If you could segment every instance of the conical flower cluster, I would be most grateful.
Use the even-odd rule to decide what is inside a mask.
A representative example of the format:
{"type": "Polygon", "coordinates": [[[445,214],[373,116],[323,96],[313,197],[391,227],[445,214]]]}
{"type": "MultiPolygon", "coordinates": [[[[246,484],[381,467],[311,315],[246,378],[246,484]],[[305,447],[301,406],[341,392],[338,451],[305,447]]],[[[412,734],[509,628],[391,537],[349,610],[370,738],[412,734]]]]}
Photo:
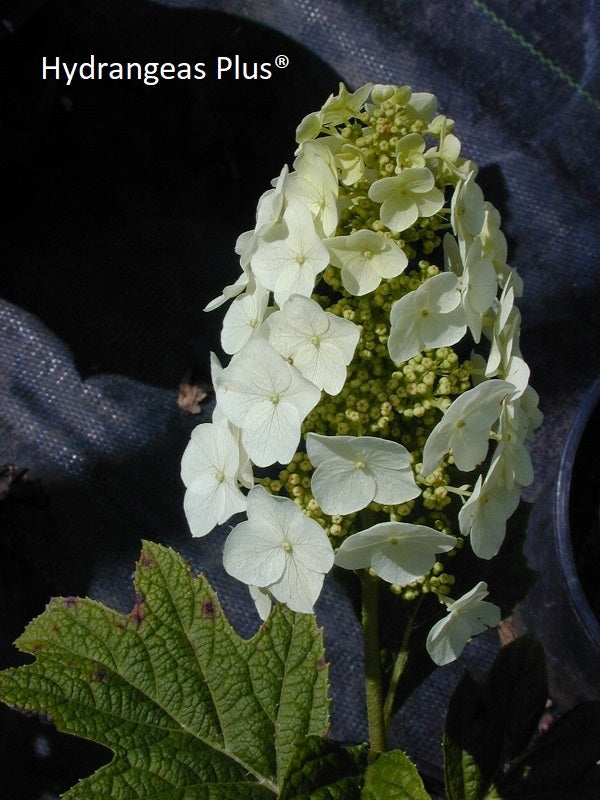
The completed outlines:
{"type": "Polygon", "coordinates": [[[213,380],[217,402],[213,422],[197,428],[184,456],[185,508],[193,535],[202,535],[244,509],[249,517],[232,531],[224,549],[225,568],[250,586],[262,614],[269,594],[298,611],[311,611],[333,562],[346,569],[369,569],[409,602],[421,592],[437,592],[449,614],[432,629],[427,645],[432,659],[443,664],[457,656],[470,636],[498,620],[497,608],[484,600],[488,588],[474,577],[474,588],[461,598],[450,598],[453,578],[446,567],[467,536],[476,557],[495,557],[504,539],[507,520],[519,502],[521,487],[534,479],[525,443],[542,420],[519,346],[520,316],[514,300],[522,293],[522,281],[506,261],[506,244],[497,210],[483,198],[474,163],[462,157],[452,120],[438,112],[436,97],[401,86],[367,84],[352,94],[344,87],[300,123],[292,171],[286,166],[258,202],[255,227],[238,238],[241,276],[206,308],[231,302],[223,322],[222,347],[231,358],[225,367],[213,358],[213,380]],[[253,478],[254,467],[275,469],[268,478],[253,478]]]}

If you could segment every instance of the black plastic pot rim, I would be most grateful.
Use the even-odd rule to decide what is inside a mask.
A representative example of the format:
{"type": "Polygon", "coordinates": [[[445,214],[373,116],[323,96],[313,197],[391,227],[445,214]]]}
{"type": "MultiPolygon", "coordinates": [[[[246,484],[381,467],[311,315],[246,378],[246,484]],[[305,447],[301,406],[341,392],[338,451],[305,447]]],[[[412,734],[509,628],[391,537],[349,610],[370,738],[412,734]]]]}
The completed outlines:
{"type": "Polygon", "coordinates": [[[569,433],[560,458],[555,497],[555,511],[557,546],[561,571],[575,611],[585,631],[596,647],[600,648],[600,624],[589,604],[579,578],[575,562],[572,543],[570,519],[571,486],[573,470],[578,449],[584,432],[597,405],[600,401],[600,378],[598,378],[584,397],[569,433]]]}

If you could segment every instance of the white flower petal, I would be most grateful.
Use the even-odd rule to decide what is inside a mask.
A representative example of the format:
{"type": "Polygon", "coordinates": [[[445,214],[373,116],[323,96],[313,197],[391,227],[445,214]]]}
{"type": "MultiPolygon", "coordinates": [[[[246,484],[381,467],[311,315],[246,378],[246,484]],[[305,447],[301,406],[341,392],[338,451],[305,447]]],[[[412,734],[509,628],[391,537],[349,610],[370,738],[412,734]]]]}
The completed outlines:
{"type": "Polygon", "coordinates": [[[295,453],[300,437],[301,419],[297,408],[293,403],[280,399],[276,403],[266,398],[255,404],[248,412],[242,430],[242,442],[251,459],[257,466],[264,467],[276,462],[285,463],[289,462],[295,453]]]}
{"type": "Polygon", "coordinates": [[[367,470],[357,467],[355,462],[341,461],[332,461],[318,467],[313,474],[311,482],[311,489],[316,500],[323,511],[328,514],[348,514],[366,507],[373,499],[376,489],[376,482],[374,476],[367,470]]]}
{"type": "Polygon", "coordinates": [[[271,596],[267,590],[257,586],[249,585],[249,593],[255,605],[258,614],[261,620],[265,621],[268,619],[272,606],[271,596]]]}
{"type": "Polygon", "coordinates": [[[297,562],[288,556],[286,568],[284,575],[280,580],[268,586],[269,590],[277,600],[287,605],[291,610],[302,613],[312,613],[314,604],[318,598],[324,581],[324,574],[300,568],[297,562]]]}
{"type": "Polygon", "coordinates": [[[281,545],[282,540],[277,530],[258,520],[248,520],[238,524],[229,535],[224,545],[223,558],[223,565],[228,574],[248,584],[264,587],[280,579],[284,571],[286,563],[286,554],[281,545]]]}

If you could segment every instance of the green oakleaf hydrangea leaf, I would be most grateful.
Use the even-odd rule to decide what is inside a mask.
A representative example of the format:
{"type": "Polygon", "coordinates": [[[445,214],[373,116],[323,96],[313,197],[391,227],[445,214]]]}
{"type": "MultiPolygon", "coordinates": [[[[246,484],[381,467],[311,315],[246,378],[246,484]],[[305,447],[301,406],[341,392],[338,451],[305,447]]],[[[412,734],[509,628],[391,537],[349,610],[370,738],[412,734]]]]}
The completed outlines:
{"type": "Polygon", "coordinates": [[[361,796],[361,800],[430,800],[430,796],[424,786],[421,778],[415,766],[404,752],[397,750],[380,754],[375,762],[366,769],[364,786],[361,796]]]}
{"type": "Polygon", "coordinates": [[[84,779],[64,796],[69,800],[153,800],[260,800],[277,795],[295,746],[308,735],[323,736],[328,724],[327,672],[321,635],[312,615],[297,614],[277,606],[253,639],[241,639],[227,622],[214,592],[203,577],[194,577],[185,561],[173,551],[146,541],[136,572],[137,601],[131,614],[123,615],[89,599],[54,599],[42,615],[31,622],[16,644],[20,649],[36,656],[36,662],[0,673],[0,700],[21,710],[49,716],[60,730],[99,742],[114,751],[114,759],[90,778],[84,779]]]}
{"type": "Polygon", "coordinates": [[[360,800],[364,772],[367,765],[368,746],[364,745],[346,747],[319,737],[308,737],[299,743],[289,763],[283,787],[278,800],[360,800]]]}

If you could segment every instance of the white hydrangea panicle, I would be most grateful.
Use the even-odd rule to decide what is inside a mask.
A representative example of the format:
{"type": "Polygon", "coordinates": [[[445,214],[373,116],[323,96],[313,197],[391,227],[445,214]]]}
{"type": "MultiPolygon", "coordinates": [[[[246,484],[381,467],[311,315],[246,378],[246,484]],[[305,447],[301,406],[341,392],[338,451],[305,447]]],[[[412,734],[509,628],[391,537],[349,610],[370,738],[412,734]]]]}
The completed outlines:
{"type": "Polygon", "coordinates": [[[220,344],[230,358],[225,368],[212,356],[212,378],[217,400],[212,424],[199,426],[184,457],[185,507],[193,534],[200,535],[247,507],[248,520],[235,527],[225,545],[224,562],[229,573],[247,584],[262,620],[268,617],[272,598],[299,612],[311,612],[333,560],[345,569],[365,570],[387,582],[408,604],[420,595],[438,595],[448,613],[429,633],[426,647],[437,664],[456,659],[470,637],[499,621],[498,607],[484,601],[488,588],[482,582],[457,600],[448,599],[454,579],[449,551],[459,551],[455,532],[469,538],[472,552],[481,559],[493,558],[501,548],[509,518],[534,475],[526,443],[541,422],[537,395],[529,385],[529,369],[520,351],[520,314],[514,301],[522,292],[522,280],[507,263],[507,245],[498,213],[477,184],[477,165],[463,156],[452,118],[438,113],[436,97],[404,86],[370,84],[351,92],[343,84],[299,124],[292,170],[285,166],[258,201],[255,226],[235,242],[242,273],[207,309],[231,302],[224,318],[220,344]],[[457,471],[474,472],[457,489],[457,471]],[[279,464],[280,468],[254,478],[255,470],[279,464]]]}
{"type": "Polygon", "coordinates": [[[325,574],[332,568],[334,556],[333,549],[324,531],[318,523],[310,519],[289,499],[270,495],[259,485],[249,492],[247,500],[247,521],[241,522],[233,529],[225,543],[223,561],[225,570],[234,577],[250,586],[266,589],[279,601],[288,605],[292,610],[310,614],[321,590],[325,574]]]}
{"type": "Polygon", "coordinates": [[[457,600],[452,601],[447,598],[441,598],[446,605],[447,615],[434,625],[428,635],[426,643],[427,651],[434,662],[440,666],[450,663],[458,658],[472,637],[498,625],[501,617],[500,609],[494,604],[483,600],[489,594],[486,582],[479,582],[476,586],[457,600]]]}
{"type": "Polygon", "coordinates": [[[398,522],[378,523],[368,529],[357,532],[345,539],[335,556],[335,564],[340,567],[352,570],[369,569],[385,581],[398,586],[405,586],[426,574],[434,566],[436,554],[448,552],[456,545],[456,539],[427,526],[398,522]]]}
{"type": "Polygon", "coordinates": [[[271,315],[268,321],[269,341],[280,354],[294,365],[304,377],[329,394],[336,395],[341,391],[346,379],[346,367],[352,360],[360,333],[358,327],[352,322],[324,311],[314,300],[298,295],[292,295],[279,311],[271,315]]]}
{"type": "Polygon", "coordinates": [[[309,432],[306,438],[307,453],[311,462],[316,468],[311,480],[311,489],[319,506],[328,514],[348,514],[366,507],[372,501],[384,504],[398,504],[416,498],[421,492],[414,479],[409,451],[399,443],[375,437],[325,436],[309,432]]]}

